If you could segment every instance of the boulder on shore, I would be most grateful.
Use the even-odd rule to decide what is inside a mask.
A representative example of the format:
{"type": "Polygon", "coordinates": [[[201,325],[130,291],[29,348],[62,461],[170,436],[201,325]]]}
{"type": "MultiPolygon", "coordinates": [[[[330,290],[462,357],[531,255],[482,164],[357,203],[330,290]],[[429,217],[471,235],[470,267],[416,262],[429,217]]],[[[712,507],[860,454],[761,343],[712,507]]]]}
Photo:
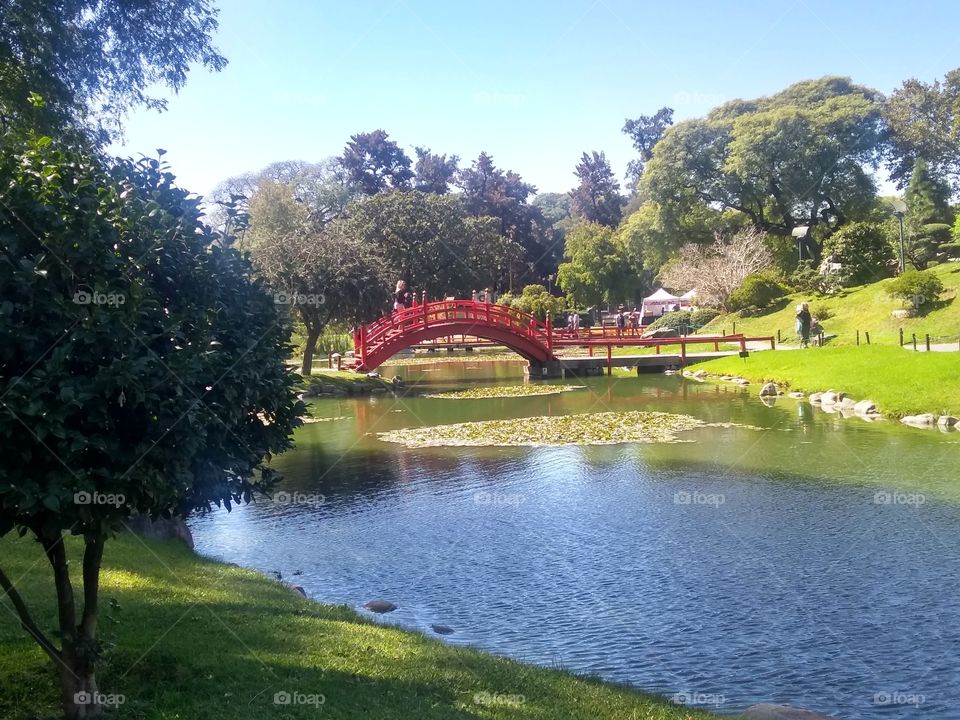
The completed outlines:
{"type": "Polygon", "coordinates": [[[937,419],[932,413],[926,413],[924,414],[901,417],[901,423],[915,427],[932,427],[937,423],[937,419]]]}
{"type": "Polygon", "coordinates": [[[958,418],[953,416],[945,415],[939,417],[937,421],[938,426],[950,428],[954,426],[958,423],[958,418]]]}
{"type": "Polygon", "coordinates": [[[370,601],[364,605],[366,609],[374,613],[383,614],[391,612],[397,609],[397,607],[394,603],[380,599],[370,601]]]}
{"type": "Polygon", "coordinates": [[[431,628],[434,632],[438,634],[445,635],[453,634],[454,630],[450,627],[446,625],[440,624],[431,624],[431,628]]]}
{"type": "Polygon", "coordinates": [[[798,391],[793,391],[788,394],[788,397],[796,399],[801,399],[805,397],[805,393],[798,391]]]}
{"type": "Polygon", "coordinates": [[[875,403],[870,400],[863,400],[858,402],[854,406],[854,412],[858,415],[871,415],[876,413],[877,409],[875,403]]]}
{"type": "Polygon", "coordinates": [[[829,390],[821,394],[820,401],[822,405],[833,405],[840,401],[840,396],[835,391],[829,390]]]}
{"type": "Polygon", "coordinates": [[[775,397],[780,394],[776,384],[771,382],[767,382],[769,383],[764,384],[759,393],[760,397],[775,397]]]}
{"type": "Polygon", "coordinates": [[[742,715],[748,720],[835,720],[834,718],[811,711],[786,705],[767,703],[762,703],[749,706],[742,715]]]}
{"type": "Polygon", "coordinates": [[[813,393],[808,397],[810,404],[820,404],[822,399],[823,393],[813,393]]]}
{"type": "Polygon", "coordinates": [[[133,514],[126,521],[126,528],[134,534],[144,538],[165,540],[170,539],[180,540],[193,550],[194,540],[190,529],[182,517],[151,519],[148,515],[133,514]]]}

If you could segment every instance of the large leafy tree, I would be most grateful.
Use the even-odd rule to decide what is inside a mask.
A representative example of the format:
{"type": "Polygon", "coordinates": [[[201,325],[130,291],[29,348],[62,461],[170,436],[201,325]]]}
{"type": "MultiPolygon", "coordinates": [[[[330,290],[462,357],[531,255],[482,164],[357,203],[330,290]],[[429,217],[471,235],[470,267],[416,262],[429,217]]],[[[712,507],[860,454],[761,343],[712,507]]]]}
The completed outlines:
{"type": "Polygon", "coordinates": [[[950,179],[954,191],[960,190],[960,68],[947,73],[942,82],[925,83],[911,78],[892,93],[885,107],[884,116],[890,131],[891,144],[888,161],[891,177],[900,187],[907,187],[916,162],[922,159],[928,163],[927,169],[933,176],[950,179]]]}
{"type": "MultiPolygon", "coordinates": [[[[923,270],[936,255],[940,245],[950,241],[953,216],[949,203],[950,191],[948,186],[929,172],[927,162],[920,158],[915,162],[904,198],[908,209],[905,218],[905,258],[918,269],[923,270]]],[[[896,245],[899,254],[899,244],[896,245]]]]}
{"type": "Polygon", "coordinates": [[[379,129],[374,131],[352,135],[344,150],[340,160],[350,182],[358,186],[364,194],[371,195],[393,189],[408,189],[414,176],[411,166],[411,160],[383,129],[379,129]]]}
{"type": "Polygon", "coordinates": [[[584,152],[575,170],[575,174],[579,180],[579,185],[570,192],[572,213],[585,221],[613,227],[617,226],[621,219],[624,198],[621,196],[618,183],[604,153],[595,151],[589,154],[584,152]]]}
{"type": "Polygon", "coordinates": [[[446,194],[457,173],[459,158],[455,155],[450,156],[432,153],[429,149],[419,147],[415,148],[417,158],[415,168],[414,189],[439,194],[446,194]]]}
{"type": "Polygon", "coordinates": [[[264,182],[253,196],[250,205],[250,228],[241,246],[251,251],[256,269],[273,291],[274,302],[287,307],[304,325],[306,334],[301,373],[310,375],[317,343],[326,326],[332,322],[356,323],[367,322],[378,316],[388,303],[390,277],[384,256],[377,247],[343,231],[342,222],[316,223],[312,207],[298,197],[296,187],[288,184],[264,182]]]}
{"type": "Polygon", "coordinates": [[[415,191],[380,194],[356,204],[342,225],[342,231],[346,236],[360,240],[378,248],[385,256],[387,266],[397,279],[404,279],[415,292],[426,291],[430,299],[453,294],[467,296],[474,290],[497,286],[523,251],[520,247],[500,233],[500,224],[496,218],[469,216],[460,197],[415,191]]]}
{"type": "Polygon", "coordinates": [[[577,225],[568,233],[565,242],[565,262],[558,267],[557,283],[569,297],[572,305],[593,305],[629,301],[642,285],[642,267],[615,235],[611,228],[595,223],[584,222],[577,225]]]}
{"type": "Polygon", "coordinates": [[[92,131],[99,141],[117,137],[125,112],[138,105],[163,110],[167,101],[151,93],[160,86],[177,92],[184,84],[190,66],[196,62],[212,70],[221,70],[227,63],[210,42],[217,28],[216,11],[207,0],[139,0],[135,2],[110,2],[102,0],[4,0],[0,5],[0,123],[11,122],[50,132],[72,127],[92,131]],[[40,96],[31,106],[26,103],[30,95],[40,96]]]}
{"type": "Polygon", "coordinates": [[[491,155],[482,151],[471,166],[458,171],[457,183],[462,191],[464,206],[468,213],[476,217],[492,217],[498,220],[500,234],[519,244],[525,250],[527,271],[523,274],[543,278],[556,271],[556,265],[562,253],[562,245],[553,241],[553,234],[548,231],[547,223],[539,209],[527,201],[536,193],[536,187],[523,181],[520,175],[512,171],[504,171],[496,166],[491,155]]]}
{"type": "Polygon", "coordinates": [[[0,147],[0,394],[0,449],[5,459],[0,495],[0,536],[12,531],[33,535],[42,546],[51,570],[58,611],[55,638],[31,613],[29,603],[0,565],[0,589],[12,602],[23,627],[52,662],[59,681],[64,716],[70,719],[100,716],[96,668],[101,646],[98,635],[100,565],[108,538],[132,513],[168,517],[247,501],[270,486],[274,476],[263,458],[286,449],[302,408],[293,392],[293,379],[284,366],[289,330],[271,297],[251,275],[249,264],[234,250],[220,248],[200,219],[199,201],[174,185],[173,176],[155,159],[106,165],[89,153],[39,137],[15,142],[8,134],[0,147]],[[82,537],[82,561],[70,563],[66,534],[82,537]],[[78,573],[82,578],[82,595],[73,592],[78,573]]]}
{"type": "Polygon", "coordinates": [[[666,131],[673,123],[673,108],[663,107],[652,115],[642,115],[635,119],[626,119],[622,131],[630,138],[635,149],[639,154],[639,158],[632,160],[628,163],[627,177],[631,190],[635,191],[646,164],[652,157],[653,149],[663,136],[666,131]]]}
{"type": "Polygon", "coordinates": [[[820,258],[820,240],[848,222],[859,218],[868,210],[876,190],[869,169],[877,165],[883,145],[882,98],[878,92],[854,84],[847,78],[828,77],[798,83],[772,96],[749,101],[736,100],[716,108],[705,118],[688,120],[671,127],[656,146],[643,175],[642,186],[648,198],[681,214],[698,204],[739,211],[760,231],[787,237],[798,227],[809,228],[803,240],[808,256],[820,258]]]}

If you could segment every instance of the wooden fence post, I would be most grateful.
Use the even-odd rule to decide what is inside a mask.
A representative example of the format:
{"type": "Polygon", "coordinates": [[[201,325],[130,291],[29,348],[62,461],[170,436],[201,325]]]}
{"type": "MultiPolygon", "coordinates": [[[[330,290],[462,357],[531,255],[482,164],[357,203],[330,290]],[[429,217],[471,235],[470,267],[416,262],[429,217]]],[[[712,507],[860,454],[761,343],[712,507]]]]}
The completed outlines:
{"type": "Polygon", "coordinates": [[[869,346],[871,343],[869,331],[865,331],[865,335],[866,343],[869,346]]]}
{"type": "Polygon", "coordinates": [[[926,351],[929,352],[931,351],[931,342],[930,335],[926,333],[925,338],[926,351]]]}
{"type": "Polygon", "coordinates": [[[902,327],[900,328],[899,329],[899,344],[901,348],[904,344],[904,332],[902,327]]]}

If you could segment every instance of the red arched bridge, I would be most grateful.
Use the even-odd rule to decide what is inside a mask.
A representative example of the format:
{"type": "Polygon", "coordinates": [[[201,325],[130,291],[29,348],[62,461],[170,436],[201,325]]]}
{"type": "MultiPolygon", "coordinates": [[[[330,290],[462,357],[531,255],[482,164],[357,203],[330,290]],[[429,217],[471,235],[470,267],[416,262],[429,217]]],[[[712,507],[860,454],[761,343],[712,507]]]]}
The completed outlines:
{"type": "MultiPolygon", "coordinates": [[[[611,351],[615,346],[655,347],[658,355],[662,345],[680,346],[679,365],[687,364],[687,345],[712,344],[714,353],[720,352],[719,343],[735,343],[741,353],[746,353],[746,340],[761,340],[773,342],[773,338],[747,338],[743,335],[693,336],[662,338],[644,338],[640,331],[628,329],[621,332],[608,328],[586,328],[574,333],[568,329],[553,329],[550,320],[542,323],[532,315],[508,306],[467,300],[446,300],[424,303],[386,315],[368,325],[358,327],[354,333],[356,369],[360,371],[372,371],[401,350],[439,339],[457,336],[467,336],[489,341],[507,347],[527,360],[531,367],[547,365],[559,361],[554,351],[561,347],[589,348],[592,361],[595,347],[606,347],[607,367],[612,366],[611,351]]],[[[602,367],[596,361],[593,366],[602,367]]]]}

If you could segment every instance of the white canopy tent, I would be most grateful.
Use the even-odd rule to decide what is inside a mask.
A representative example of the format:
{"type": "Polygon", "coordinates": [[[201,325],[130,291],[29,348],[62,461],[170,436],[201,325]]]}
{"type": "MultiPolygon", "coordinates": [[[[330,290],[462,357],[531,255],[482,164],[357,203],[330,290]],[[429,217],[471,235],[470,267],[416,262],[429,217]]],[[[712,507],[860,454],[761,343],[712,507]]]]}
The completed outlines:
{"type": "Polygon", "coordinates": [[[678,308],[686,308],[690,306],[690,295],[696,291],[691,291],[683,296],[676,296],[661,288],[651,295],[643,299],[642,312],[643,317],[656,317],[665,313],[675,306],[678,308]]]}

